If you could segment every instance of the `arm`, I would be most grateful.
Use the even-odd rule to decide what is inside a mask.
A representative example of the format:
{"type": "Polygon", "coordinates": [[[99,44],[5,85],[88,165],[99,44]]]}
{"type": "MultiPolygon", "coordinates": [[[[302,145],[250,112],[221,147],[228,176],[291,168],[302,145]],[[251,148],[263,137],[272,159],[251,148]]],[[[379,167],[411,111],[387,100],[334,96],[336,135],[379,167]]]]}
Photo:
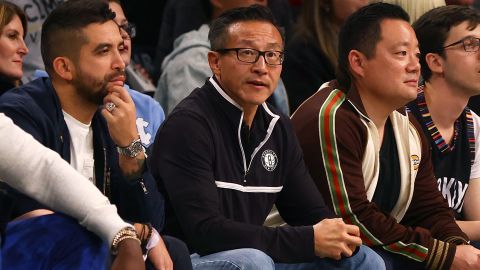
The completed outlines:
{"type": "MultiPolygon", "coordinates": [[[[475,155],[476,155],[474,163],[471,168],[471,173],[470,178],[469,185],[466,192],[464,200],[463,211],[465,221],[458,220],[457,223],[464,232],[468,235],[470,239],[476,241],[480,241],[480,207],[478,207],[480,204],[480,157],[479,148],[477,146],[480,142],[476,139],[476,150],[475,155]]],[[[475,137],[480,139],[480,136],[475,137]]]]}
{"type": "Polygon", "coordinates": [[[480,207],[478,207],[480,204],[480,124],[479,126],[480,119],[477,114],[472,112],[474,126],[475,146],[475,159],[471,167],[469,185],[466,192],[464,199],[463,209],[464,221],[457,220],[457,223],[460,227],[468,236],[471,240],[476,241],[480,241],[480,207]]]}
{"type": "Polygon", "coordinates": [[[350,257],[357,246],[361,245],[362,241],[360,238],[359,230],[357,226],[345,224],[340,218],[332,219],[335,215],[326,205],[319,191],[315,186],[311,177],[305,165],[301,148],[290,124],[290,121],[286,121],[287,132],[290,136],[287,140],[290,146],[289,161],[287,171],[287,180],[282,191],[279,196],[276,204],[282,217],[286,220],[289,225],[313,225],[314,233],[314,237],[315,255],[321,258],[332,258],[338,260],[343,256],[350,257]],[[302,193],[302,197],[297,195],[302,193]]]}
{"type": "MultiPolygon", "coordinates": [[[[463,213],[466,220],[480,221],[480,207],[478,207],[480,204],[480,118],[476,113],[472,112],[473,122],[474,126],[475,146],[475,159],[471,167],[469,185],[465,195],[464,203],[463,208],[463,213]]],[[[480,240],[480,239],[472,239],[475,240],[480,240]]]]}
{"type": "MultiPolygon", "coordinates": [[[[143,151],[139,152],[137,156],[133,157],[118,153],[113,145],[113,151],[107,150],[108,159],[119,165],[112,164],[111,177],[112,200],[118,207],[121,216],[132,221],[141,222],[151,222],[154,227],[161,231],[164,218],[163,197],[158,190],[149,169],[146,165],[146,157],[143,151]]],[[[136,111],[135,104],[125,88],[116,86],[109,89],[109,93],[104,99],[104,103],[113,102],[116,106],[113,110],[109,111],[104,107],[101,112],[107,123],[110,136],[114,144],[118,146],[128,146],[133,140],[138,138],[138,132],[136,124],[136,111]]]]}
{"type": "MultiPolygon", "coordinates": [[[[114,236],[123,228],[132,226],[120,218],[115,207],[108,200],[93,184],[74,169],[55,152],[43,146],[29,134],[20,129],[7,117],[0,112],[0,134],[4,134],[0,143],[0,179],[17,190],[35,199],[57,211],[62,212],[73,217],[78,220],[80,224],[96,234],[111,245],[114,236]]],[[[127,239],[120,242],[118,248],[119,252],[111,268],[116,270],[125,269],[143,269],[144,265],[141,255],[141,251],[137,241],[127,239]]]]}
{"type": "Polygon", "coordinates": [[[0,148],[2,152],[0,156],[0,178],[14,188],[29,195],[56,210],[67,214],[79,220],[80,224],[99,235],[110,244],[115,234],[121,229],[130,225],[126,223],[118,216],[115,206],[110,204],[108,200],[95,186],[76,171],[56,153],[42,145],[29,135],[13,124],[11,120],[3,114],[0,114],[0,134],[3,134],[0,143],[0,148]]]}
{"type": "Polygon", "coordinates": [[[306,167],[303,157],[303,153],[297,138],[293,131],[290,121],[284,121],[287,131],[286,131],[289,136],[287,140],[289,147],[288,155],[289,159],[286,176],[286,182],[276,201],[276,205],[283,219],[290,225],[313,225],[326,218],[332,218],[337,217],[326,205],[321,194],[315,186],[313,181],[306,167]],[[297,195],[302,193],[302,197],[297,195]]]}
{"type": "Polygon", "coordinates": [[[262,250],[276,261],[291,262],[299,262],[314,259],[313,232],[312,226],[270,228],[236,221],[225,217],[221,212],[217,188],[214,182],[215,178],[213,173],[214,147],[207,123],[200,117],[184,111],[179,111],[169,117],[159,131],[153,150],[151,167],[154,168],[153,174],[159,183],[166,191],[174,212],[188,243],[200,254],[205,254],[246,247],[262,250]]]}
{"type": "Polygon", "coordinates": [[[415,181],[415,187],[413,197],[409,208],[402,221],[405,224],[411,224],[428,229],[434,238],[447,242],[457,244],[467,244],[468,238],[460,229],[454,221],[454,215],[452,211],[449,207],[446,201],[438,190],[437,182],[434,176],[430,150],[430,146],[425,137],[421,129],[420,125],[412,115],[409,120],[415,128],[420,140],[422,149],[422,155],[415,181]]]}
{"type": "Polygon", "coordinates": [[[480,222],[479,220],[469,221],[457,220],[456,222],[457,224],[461,229],[468,237],[470,239],[473,241],[480,241],[480,222]]]}
{"type": "MultiPolygon", "coordinates": [[[[110,111],[105,108],[102,109],[102,114],[107,122],[110,135],[115,144],[121,147],[125,147],[131,144],[134,140],[139,138],[138,132],[136,126],[136,111],[135,104],[125,88],[117,86],[115,86],[108,89],[109,93],[104,99],[104,104],[111,103],[115,104],[115,108],[110,111]]],[[[140,177],[143,173],[145,162],[145,154],[143,151],[133,158],[125,155],[119,155],[119,165],[124,175],[128,179],[134,179],[140,177]]]]}

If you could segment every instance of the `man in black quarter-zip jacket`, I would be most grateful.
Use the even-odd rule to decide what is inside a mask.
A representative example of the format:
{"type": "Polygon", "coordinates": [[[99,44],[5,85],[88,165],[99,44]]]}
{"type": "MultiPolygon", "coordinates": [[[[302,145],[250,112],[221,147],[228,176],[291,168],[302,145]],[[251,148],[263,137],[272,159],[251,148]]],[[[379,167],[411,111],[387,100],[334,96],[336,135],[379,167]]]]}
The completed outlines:
{"type": "Polygon", "coordinates": [[[194,253],[192,259],[193,269],[225,269],[231,265],[243,269],[300,269],[384,269],[384,263],[373,251],[361,244],[358,227],[345,224],[327,209],[304,164],[301,150],[288,118],[280,114],[265,102],[277,85],[283,61],[283,38],[267,8],[257,5],[227,11],[212,23],[209,34],[212,50],[207,56],[213,75],[201,88],[196,89],[174,109],[157,134],[151,159],[152,173],[167,198],[167,232],[183,239],[194,253]],[[274,203],[289,226],[271,228],[262,226],[274,203]]]}

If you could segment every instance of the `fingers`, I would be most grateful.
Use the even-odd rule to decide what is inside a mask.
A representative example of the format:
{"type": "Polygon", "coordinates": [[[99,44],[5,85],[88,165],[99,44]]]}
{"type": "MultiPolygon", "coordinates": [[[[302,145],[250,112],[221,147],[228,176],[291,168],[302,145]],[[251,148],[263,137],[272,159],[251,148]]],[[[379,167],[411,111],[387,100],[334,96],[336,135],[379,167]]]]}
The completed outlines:
{"type": "Polygon", "coordinates": [[[352,250],[348,245],[342,245],[341,251],[341,255],[344,257],[348,257],[352,256],[353,252],[355,249],[352,250]]]}
{"type": "Polygon", "coordinates": [[[360,236],[360,231],[358,226],[347,224],[345,224],[345,228],[347,232],[349,235],[360,236]]]}
{"type": "Polygon", "coordinates": [[[345,241],[347,245],[354,246],[360,246],[362,243],[362,241],[360,237],[349,235],[348,234],[345,238],[345,241]]]}
{"type": "Polygon", "coordinates": [[[114,117],[113,117],[112,113],[105,108],[104,107],[101,111],[102,116],[104,117],[107,122],[108,123],[112,121],[114,117]]]}
{"type": "Polygon", "coordinates": [[[105,96],[103,100],[105,105],[106,104],[110,102],[112,102],[116,107],[121,108],[128,108],[129,106],[129,104],[123,100],[118,96],[112,94],[105,96]]]}
{"type": "Polygon", "coordinates": [[[130,96],[127,90],[123,87],[116,85],[107,89],[109,95],[106,96],[114,96],[118,97],[124,102],[129,103],[133,103],[133,101],[130,96]]]}
{"type": "Polygon", "coordinates": [[[102,111],[102,115],[106,118],[107,122],[114,119],[112,116],[116,116],[121,118],[128,117],[134,117],[136,114],[135,110],[135,106],[132,102],[131,104],[121,99],[118,95],[114,93],[115,94],[110,94],[105,97],[103,101],[105,105],[102,111]]]}

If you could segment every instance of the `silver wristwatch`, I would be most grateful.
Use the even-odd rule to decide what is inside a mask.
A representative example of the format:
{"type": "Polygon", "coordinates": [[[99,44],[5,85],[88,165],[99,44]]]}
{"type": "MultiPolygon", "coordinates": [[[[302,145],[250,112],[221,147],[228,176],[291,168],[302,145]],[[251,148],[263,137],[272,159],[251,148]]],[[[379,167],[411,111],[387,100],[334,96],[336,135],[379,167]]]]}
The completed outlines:
{"type": "Polygon", "coordinates": [[[121,147],[117,146],[117,149],[118,153],[129,157],[132,158],[136,157],[139,153],[144,152],[144,148],[141,142],[140,138],[133,140],[132,143],[125,147],[121,147]]]}

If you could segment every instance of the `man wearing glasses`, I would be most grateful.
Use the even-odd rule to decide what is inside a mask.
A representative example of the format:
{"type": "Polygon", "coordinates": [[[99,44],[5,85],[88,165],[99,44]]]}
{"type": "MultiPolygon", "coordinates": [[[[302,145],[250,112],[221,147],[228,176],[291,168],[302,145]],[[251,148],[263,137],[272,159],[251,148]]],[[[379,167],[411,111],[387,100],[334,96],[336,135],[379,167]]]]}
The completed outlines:
{"type": "MultiPolygon", "coordinates": [[[[154,97],[163,107],[167,115],[173,110],[178,103],[190,94],[193,89],[202,85],[208,78],[212,76],[212,72],[209,67],[207,58],[210,50],[210,43],[208,39],[208,33],[210,28],[209,24],[204,24],[197,30],[193,30],[182,35],[175,40],[173,51],[166,56],[162,64],[162,71],[154,97]]],[[[217,1],[210,1],[211,16],[212,20],[227,10],[240,7],[246,7],[255,4],[266,6],[268,1],[264,0],[239,0],[235,1],[227,0],[221,0],[217,1]]],[[[290,115],[286,92],[283,82],[280,80],[274,92],[267,101],[280,111],[286,115],[290,115]]]]}
{"type": "Polygon", "coordinates": [[[315,187],[304,164],[301,151],[288,118],[278,112],[265,102],[275,89],[281,72],[284,46],[283,38],[267,8],[257,5],[229,10],[212,22],[209,34],[212,49],[207,56],[213,75],[201,88],[197,88],[174,109],[158,132],[155,142],[150,166],[153,174],[167,198],[167,220],[166,231],[185,240],[193,253],[192,260],[193,269],[287,269],[384,269],[383,261],[370,249],[361,245],[358,226],[347,225],[340,219],[329,219],[335,217],[326,207],[320,194],[315,187]],[[290,226],[271,228],[262,226],[274,203],[282,216],[290,226]]]}
{"type": "Polygon", "coordinates": [[[480,17],[475,10],[462,6],[445,6],[431,11],[422,16],[414,25],[420,47],[421,55],[422,75],[425,81],[424,85],[419,87],[417,99],[407,105],[420,123],[431,146],[434,171],[439,189],[454,212],[458,224],[471,240],[480,241],[480,177],[480,157],[479,140],[480,118],[466,106],[470,97],[480,94],[480,55],[479,51],[480,43],[480,17]]]}

